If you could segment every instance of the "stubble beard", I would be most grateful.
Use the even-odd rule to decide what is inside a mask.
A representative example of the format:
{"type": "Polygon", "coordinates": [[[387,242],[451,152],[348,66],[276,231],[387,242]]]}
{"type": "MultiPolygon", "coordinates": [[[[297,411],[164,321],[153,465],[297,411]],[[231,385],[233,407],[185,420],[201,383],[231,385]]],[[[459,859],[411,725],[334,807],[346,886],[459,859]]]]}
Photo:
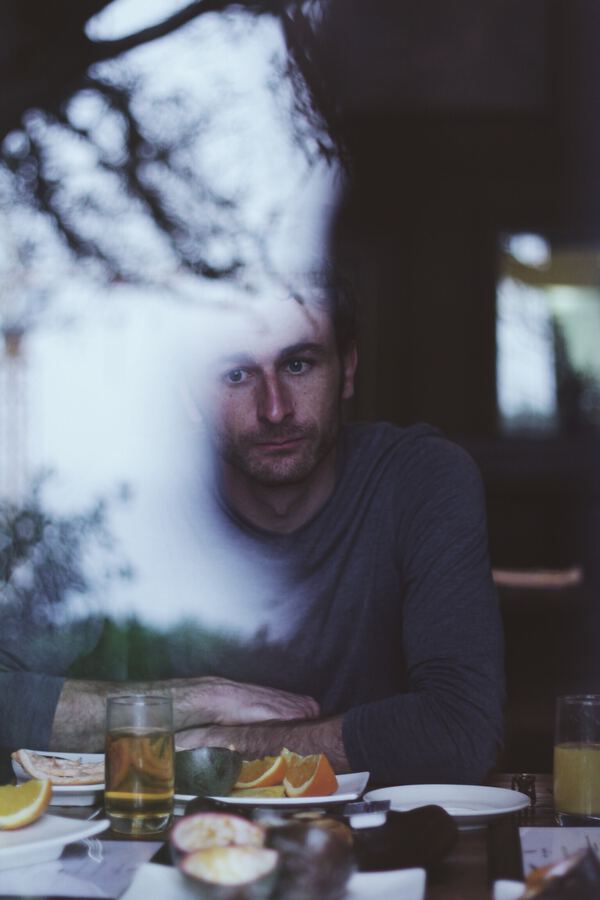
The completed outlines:
{"type": "Polygon", "coordinates": [[[334,448],[337,442],[341,421],[339,412],[324,432],[316,425],[307,425],[300,428],[296,426],[278,426],[264,427],[259,431],[234,439],[229,435],[221,435],[218,440],[218,451],[222,460],[250,480],[264,486],[282,486],[299,484],[307,480],[334,448]],[[273,441],[293,440],[297,438],[302,438],[298,446],[288,451],[262,452],[259,445],[273,441]]]}

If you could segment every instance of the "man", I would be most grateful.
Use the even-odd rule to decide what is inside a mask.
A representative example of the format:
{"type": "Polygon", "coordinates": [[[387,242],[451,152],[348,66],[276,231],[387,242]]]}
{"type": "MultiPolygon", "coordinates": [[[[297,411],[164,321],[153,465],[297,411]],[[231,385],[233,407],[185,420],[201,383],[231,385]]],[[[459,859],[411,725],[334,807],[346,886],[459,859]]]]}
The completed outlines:
{"type": "Polygon", "coordinates": [[[303,583],[297,602],[305,608],[296,631],[297,648],[289,645],[289,667],[303,673],[298,682],[288,677],[283,684],[316,695],[326,716],[292,722],[275,721],[244,726],[208,726],[179,734],[181,746],[232,743],[253,757],[276,752],[283,744],[303,752],[326,751],[338,771],[369,769],[378,781],[478,781],[493,764],[501,733],[502,672],[499,615],[488,562],[482,488],[473,464],[462,451],[425,426],[401,430],[388,425],[341,426],[341,402],[351,397],[358,353],[343,301],[330,310],[296,299],[281,305],[281,326],[271,312],[270,327],[252,342],[251,349],[227,354],[215,382],[210,423],[222,469],[221,493],[227,515],[254,543],[288,559],[290,568],[303,583]]]}
{"type": "Polygon", "coordinates": [[[218,465],[216,502],[238,544],[268,564],[281,562],[286,573],[281,600],[283,617],[290,621],[284,639],[253,657],[242,680],[202,676],[133,685],[69,679],[56,685],[51,748],[97,749],[102,743],[105,695],[121,690],[170,689],[174,698],[178,746],[235,745],[248,757],[262,756],[286,746],[301,753],[325,752],[338,772],[368,769],[376,781],[394,783],[427,781],[474,782],[482,779],[494,762],[501,735],[502,674],[499,616],[489,568],[481,484],[470,458],[427,426],[399,429],[390,425],[342,426],[342,403],[352,396],[357,353],[349,310],[334,292],[326,298],[293,296],[259,306],[251,322],[219,341],[205,375],[205,391],[199,402],[218,465]]]}

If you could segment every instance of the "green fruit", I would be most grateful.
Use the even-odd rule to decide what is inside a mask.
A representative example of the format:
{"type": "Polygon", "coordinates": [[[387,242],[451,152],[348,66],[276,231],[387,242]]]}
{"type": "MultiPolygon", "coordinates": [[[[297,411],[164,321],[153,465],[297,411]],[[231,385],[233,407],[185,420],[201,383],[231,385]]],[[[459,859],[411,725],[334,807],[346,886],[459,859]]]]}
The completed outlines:
{"type": "Polygon", "coordinates": [[[200,796],[225,796],[229,794],[237,780],[242,766],[243,758],[237,751],[218,747],[206,747],[187,750],[177,751],[175,755],[175,788],[178,793],[200,796]]]}

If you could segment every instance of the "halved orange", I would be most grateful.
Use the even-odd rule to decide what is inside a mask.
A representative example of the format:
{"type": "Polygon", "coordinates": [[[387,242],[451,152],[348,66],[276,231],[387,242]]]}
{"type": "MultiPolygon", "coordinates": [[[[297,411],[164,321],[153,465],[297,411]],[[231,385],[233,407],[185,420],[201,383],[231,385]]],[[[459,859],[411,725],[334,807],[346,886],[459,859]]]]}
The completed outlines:
{"type": "Polygon", "coordinates": [[[12,830],[17,829],[33,822],[39,818],[48,806],[52,793],[52,783],[48,780],[32,779],[22,784],[16,785],[7,785],[0,787],[0,830],[12,830]]]}
{"type": "Polygon", "coordinates": [[[234,786],[234,789],[240,789],[262,787],[266,787],[281,784],[286,772],[286,761],[282,755],[276,756],[268,756],[255,760],[244,761],[237,781],[234,786]]]}
{"type": "Polygon", "coordinates": [[[315,754],[304,757],[299,757],[295,754],[291,754],[287,762],[287,769],[283,783],[287,797],[318,796],[326,796],[334,793],[338,786],[335,774],[325,754],[315,754]]]}

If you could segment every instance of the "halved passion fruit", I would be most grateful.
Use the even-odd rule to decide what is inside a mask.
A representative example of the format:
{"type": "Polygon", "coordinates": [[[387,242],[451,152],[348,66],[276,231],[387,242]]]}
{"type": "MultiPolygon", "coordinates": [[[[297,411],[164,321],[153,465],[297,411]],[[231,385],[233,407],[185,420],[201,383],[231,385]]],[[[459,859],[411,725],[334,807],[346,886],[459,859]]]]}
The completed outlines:
{"type": "Polygon", "coordinates": [[[228,846],[208,848],[190,853],[180,862],[180,870],[200,886],[202,891],[201,896],[211,900],[265,900],[270,897],[277,877],[278,853],[274,850],[253,846],[228,846]]]}
{"type": "MultiPolygon", "coordinates": [[[[276,896],[291,900],[313,900],[341,900],[346,894],[346,885],[355,867],[354,857],[351,844],[346,834],[328,826],[311,822],[292,821],[286,824],[270,827],[267,836],[267,845],[279,852],[280,862],[276,896]]],[[[347,831],[347,827],[342,824],[341,828],[347,831]]]]}
{"type": "Polygon", "coordinates": [[[174,827],[171,834],[171,845],[175,851],[186,854],[194,851],[217,847],[224,847],[232,845],[262,847],[265,839],[265,831],[262,826],[240,816],[217,812],[202,812],[183,817],[174,827]]]}

